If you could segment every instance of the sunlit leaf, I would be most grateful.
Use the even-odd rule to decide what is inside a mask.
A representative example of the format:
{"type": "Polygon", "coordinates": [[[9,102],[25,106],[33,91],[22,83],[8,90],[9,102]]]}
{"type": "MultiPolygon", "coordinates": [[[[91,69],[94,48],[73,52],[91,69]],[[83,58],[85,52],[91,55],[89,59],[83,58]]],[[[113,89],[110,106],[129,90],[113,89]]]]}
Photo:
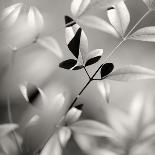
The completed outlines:
{"type": "Polygon", "coordinates": [[[71,11],[74,16],[78,16],[77,17],[82,15],[87,8],[90,3],[90,0],[72,0],[71,7],[71,11]]]}
{"type": "Polygon", "coordinates": [[[96,16],[90,15],[87,15],[80,17],[78,20],[80,23],[88,27],[99,30],[112,35],[116,37],[120,37],[119,36],[117,32],[113,27],[114,26],[112,26],[107,22],[103,19],[96,16]]]}
{"type": "Polygon", "coordinates": [[[112,72],[114,68],[114,65],[111,63],[107,63],[103,64],[103,65],[101,69],[101,78],[103,78],[112,72]]]}
{"type": "Polygon", "coordinates": [[[129,35],[129,39],[139,40],[142,41],[155,42],[155,26],[151,26],[149,27],[145,27],[140,29],[135,32],[130,36],[129,35]]]}
{"type": "Polygon", "coordinates": [[[85,66],[88,66],[93,64],[99,61],[102,56],[103,52],[103,50],[101,49],[98,49],[94,50],[88,53],[86,59],[85,66]]]}
{"type": "Polygon", "coordinates": [[[43,37],[38,39],[37,42],[42,46],[52,52],[57,56],[62,59],[63,58],[63,54],[61,49],[57,41],[55,41],[57,40],[50,36],[47,37],[43,37]]]}
{"type": "Polygon", "coordinates": [[[65,121],[68,125],[73,123],[77,121],[80,117],[82,113],[83,104],[80,104],[80,105],[73,107],[69,110],[65,117],[65,121]]]}
{"type": "Polygon", "coordinates": [[[82,121],[78,121],[71,125],[70,128],[76,133],[89,135],[94,136],[98,136],[111,137],[112,139],[113,135],[113,130],[109,127],[106,125],[96,121],[90,120],[80,120],[82,121]]]}
{"type": "Polygon", "coordinates": [[[0,137],[6,136],[8,134],[18,128],[18,125],[16,124],[1,124],[0,127],[0,137]]]}
{"type": "Polygon", "coordinates": [[[62,150],[58,136],[58,134],[56,131],[55,133],[48,142],[41,152],[40,155],[51,155],[49,154],[54,155],[62,155],[62,150]]]}
{"type": "Polygon", "coordinates": [[[97,84],[97,86],[102,96],[105,101],[105,102],[109,103],[110,101],[110,87],[109,83],[108,83],[105,81],[99,81],[97,84]]]}
{"type": "Polygon", "coordinates": [[[80,42],[81,32],[81,28],[79,28],[79,29],[76,33],[72,40],[69,42],[68,47],[69,49],[77,59],[79,55],[80,46],[80,42]]]}
{"type": "Polygon", "coordinates": [[[61,130],[58,131],[58,136],[60,143],[62,147],[65,147],[67,143],[71,136],[71,130],[67,127],[63,127],[59,129],[61,130]]]}
{"type": "Polygon", "coordinates": [[[155,77],[155,71],[144,67],[133,65],[130,65],[117,69],[110,74],[109,74],[107,78],[112,80],[121,81],[139,80],[144,79],[154,79],[155,77]]]}
{"type": "Polygon", "coordinates": [[[107,9],[107,14],[109,19],[111,23],[117,31],[121,36],[124,36],[125,33],[129,24],[130,20],[130,15],[127,7],[125,3],[123,2],[125,1],[122,1],[120,2],[116,5],[107,9]]]}
{"type": "Polygon", "coordinates": [[[23,4],[22,3],[18,3],[13,5],[12,5],[4,9],[2,15],[2,20],[6,19],[7,23],[8,26],[12,26],[17,20],[21,11],[21,10],[23,6],[23,4]]]}
{"type": "MultiPolygon", "coordinates": [[[[75,37],[75,35],[79,29],[80,28],[81,28],[71,17],[67,16],[65,16],[65,23],[66,25],[65,34],[67,46],[69,44],[71,40],[75,37]]],[[[80,29],[83,31],[81,31],[80,44],[80,48],[79,46],[80,51],[83,61],[85,61],[85,58],[88,51],[88,40],[86,35],[84,31],[82,30],[84,29],[80,29]]]]}

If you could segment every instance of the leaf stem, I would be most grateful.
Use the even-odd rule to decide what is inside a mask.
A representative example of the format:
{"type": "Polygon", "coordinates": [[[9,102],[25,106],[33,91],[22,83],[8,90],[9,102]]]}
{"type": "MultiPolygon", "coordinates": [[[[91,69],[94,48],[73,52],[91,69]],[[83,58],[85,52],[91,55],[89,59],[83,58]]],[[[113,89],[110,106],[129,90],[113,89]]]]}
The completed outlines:
{"type": "Polygon", "coordinates": [[[89,79],[91,79],[91,78],[85,66],[83,67],[89,79]]]}

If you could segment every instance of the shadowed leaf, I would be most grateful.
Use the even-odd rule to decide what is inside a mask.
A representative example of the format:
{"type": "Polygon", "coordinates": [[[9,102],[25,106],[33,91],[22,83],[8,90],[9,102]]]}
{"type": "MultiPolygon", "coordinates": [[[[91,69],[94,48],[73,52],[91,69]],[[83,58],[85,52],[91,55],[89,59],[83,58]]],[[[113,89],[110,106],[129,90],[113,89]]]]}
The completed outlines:
{"type": "Polygon", "coordinates": [[[111,63],[107,63],[103,65],[101,69],[101,78],[103,78],[112,72],[114,68],[114,65],[111,63]]]}
{"type": "Polygon", "coordinates": [[[67,60],[66,60],[60,63],[59,66],[60,67],[66,69],[72,69],[74,66],[75,68],[75,66],[77,63],[77,61],[73,59],[69,59],[67,60]]]}

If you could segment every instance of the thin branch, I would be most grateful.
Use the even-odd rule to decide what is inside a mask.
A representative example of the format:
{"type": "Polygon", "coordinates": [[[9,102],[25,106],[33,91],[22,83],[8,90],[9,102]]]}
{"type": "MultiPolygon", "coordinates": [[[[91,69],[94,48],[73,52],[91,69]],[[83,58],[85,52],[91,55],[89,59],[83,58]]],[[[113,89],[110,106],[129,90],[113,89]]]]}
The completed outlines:
{"type": "Polygon", "coordinates": [[[89,79],[91,79],[91,78],[85,66],[83,67],[89,79]]]}

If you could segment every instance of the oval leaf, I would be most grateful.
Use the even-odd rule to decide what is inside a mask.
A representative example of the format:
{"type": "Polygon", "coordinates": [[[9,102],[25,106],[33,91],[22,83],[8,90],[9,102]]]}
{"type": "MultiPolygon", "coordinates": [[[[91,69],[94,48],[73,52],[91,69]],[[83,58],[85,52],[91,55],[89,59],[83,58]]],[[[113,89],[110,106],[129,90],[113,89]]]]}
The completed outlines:
{"type": "Polygon", "coordinates": [[[108,137],[112,137],[112,133],[113,133],[112,129],[106,125],[96,121],[90,120],[81,120],[83,121],[79,121],[71,125],[70,128],[76,133],[89,135],[94,136],[101,136],[108,137]]]}
{"type": "Polygon", "coordinates": [[[145,27],[140,29],[135,32],[130,36],[129,35],[129,39],[139,40],[142,41],[155,42],[155,26],[150,26],[152,27],[145,27]]]}
{"type": "Polygon", "coordinates": [[[50,36],[47,37],[39,38],[37,41],[40,45],[51,51],[57,56],[62,59],[63,58],[63,54],[59,45],[57,41],[55,41],[57,40],[50,36]]]}
{"type": "Polygon", "coordinates": [[[84,25],[91,28],[99,30],[112,35],[116,37],[120,37],[119,36],[116,30],[108,23],[103,19],[96,16],[88,15],[87,16],[83,16],[78,19],[79,22],[84,25]]]}
{"type": "Polygon", "coordinates": [[[128,65],[130,66],[126,66],[118,69],[114,71],[110,74],[109,74],[107,78],[112,80],[121,81],[129,81],[134,80],[149,79],[154,79],[155,77],[155,71],[150,69],[139,66],[133,65],[128,65]]]}
{"type": "Polygon", "coordinates": [[[114,68],[114,65],[111,63],[107,63],[103,65],[101,69],[101,78],[103,78],[112,72],[114,68]]]}
{"type": "Polygon", "coordinates": [[[101,56],[102,58],[103,50],[101,49],[97,49],[95,50],[94,50],[88,53],[87,57],[86,58],[85,66],[88,66],[93,64],[100,60],[101,56]]]}
{"type": "Polygon", "coordinates": [[[82,15],[87,8],[90,3],[90,0],[72,0],[71,7],[71,11],[74,17],[75,15],[77,17],[82,15]]]}
{"type": "Polygon", "coordinates": [[[59,64],[59,67],[66,69],[71,69],[76,66],[77,62],[77,61],[73,59],[69,59],[65,61],[64,61],[59,64]]]}
{"type": "Polygon", "coordinates": [[[79,29],[76,33],[72,40],[69,42],[68,47],[69,49],[73,54],[77,59],[79,55],[79,49],[80,51],[79,47],[80,49],[80,44],[81,32],[81,28],[79,28],[79,29]]]}
{"type": "Polygon", "coordinates": [[[125,33],[129,24],[130,20],[130,15],[127,7],[125,3],[123,2],[125,1],[122,1],[120,2],[116,5],[113,7],[108,8],[107,10],[107,14],[109,19],[111,23],[117,31],[121,36],[124,36],[125,33]]]}

